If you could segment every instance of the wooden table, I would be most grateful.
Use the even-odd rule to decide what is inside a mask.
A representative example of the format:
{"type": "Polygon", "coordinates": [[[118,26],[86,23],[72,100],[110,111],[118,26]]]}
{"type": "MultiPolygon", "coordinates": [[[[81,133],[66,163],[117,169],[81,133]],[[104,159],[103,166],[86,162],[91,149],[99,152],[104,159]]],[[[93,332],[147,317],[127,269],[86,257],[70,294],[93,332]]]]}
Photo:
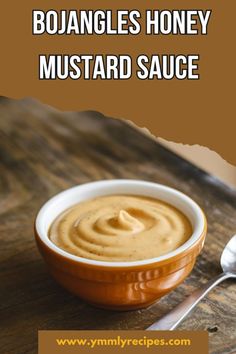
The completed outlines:
{"type": "MultiPolygon", "coordinates": [[[[62,113],[31,99],[17,101],[1,98],[0,103],[0,234],[1,242],[0,287],[0,321],[1,325],[0,352],[6,354],[37,353],[37,330],[42,329],[144,329],[159,317],[166,313],[195,289],[220,272],[219,261],[221,251],[227,241],[236,231],[236,191],[171,152],[144,134],[120,120],[109,119],[95,112],[79,113],[62,113]],[[150,308],[132,312],[113,312],[93,308],[60,287],[49,275],[36,247],[33,235],[33,222],[38,209],[49,197],[66,188],[89,181],[113,178],[135,178],[158,182],[174,187],[188,194],[198,202],[206,212],[209,224],[209,230],[205,246],[192,273],[182,285],[150,308]]],[[[210,353],[236,353],[236,282],[228,281],[215,288],[178,329],[203,329],[209,331],[210,345],[210,353]]]]}

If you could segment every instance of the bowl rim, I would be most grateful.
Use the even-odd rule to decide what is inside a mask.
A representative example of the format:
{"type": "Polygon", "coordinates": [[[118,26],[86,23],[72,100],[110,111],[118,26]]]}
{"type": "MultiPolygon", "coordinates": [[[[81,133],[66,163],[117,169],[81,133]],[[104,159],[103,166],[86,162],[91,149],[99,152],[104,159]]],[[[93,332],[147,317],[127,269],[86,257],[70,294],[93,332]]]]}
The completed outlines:
{"type": "MultiPolygon", "coordinates": [[[[102,180],[85,183],[75,186],[58,193],[44,203],[36,215],[35,224],[35,231],[42,243],[52,251],[68,259],[91,266],[98,266],[110,268],[124,268],[135,267],[157,263],[165,261],[184,253],[198,242],[206,229],[206,223],[207,225],[205,214],[198,204],[190,197],[176,189],[163,184],[143,180],[129,179],[111,179],[109,180],[102,180]],[[147,187],[161,190],[173,195],[189,205],[194,210],[196,218],[198,219],[198,223],[189,239],[186,242],[176,249],[168,253],[161,256],[135,261],[104,261],[89,259],[74,255],[60,248],[51,241],[48,236],[48,231],[43,230],[42,221],[45,214],[57,199],[73,193],[86,188],[88,190],[93,187],[97,189],[109,186],[119,186],[125,186],[147,187]]],[[[104,193],[102,195],[123,194],[121,193],[104,193]]],[[[130,193],[130,195],[134,195],[134,193],[130,193]]],[[[137,192],[136,195],[140,195],[137,192]]],[[[72,207],[75,204],[71,204],[72,207]]],[[[64,211],[68,208],[66,207],[64,211]]]]}

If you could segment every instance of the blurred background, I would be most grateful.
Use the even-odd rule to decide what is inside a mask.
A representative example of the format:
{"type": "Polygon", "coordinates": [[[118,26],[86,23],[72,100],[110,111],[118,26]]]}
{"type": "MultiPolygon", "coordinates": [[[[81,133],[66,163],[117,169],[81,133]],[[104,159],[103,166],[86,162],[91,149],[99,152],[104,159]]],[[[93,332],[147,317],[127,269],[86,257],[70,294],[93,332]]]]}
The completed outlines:
{"type": "Polygon", "coordinates": [[[190,161],[199,167],[214,175],[222,180],[226,183],[236,188],[236,167],[230,164],[223,159],[220,155],[213,151],[205,147],[197,145],[187,145],[171,142],[161,138],[157,138],[159,142],[173,151],[178,154],[190,161]]]}
{"type": "Polygon", "coordinates": [[[131,121],[126,121],[136,128],[142,130],[145,134],[149,135],[152,139],[156,140],[161,144],[178,155],[182,156],[182,157],[191,162],[200,168],[211,174],[221,180],[226,184],[231,187],[236,189],[236,166],[232,165],[222,158],[219,154],[212,150],[206,147],[195,144],[196,145],[191,145],[173,142],[159,137],[157,138],[146,128],[141,128],[136,125],[131,121]]]}

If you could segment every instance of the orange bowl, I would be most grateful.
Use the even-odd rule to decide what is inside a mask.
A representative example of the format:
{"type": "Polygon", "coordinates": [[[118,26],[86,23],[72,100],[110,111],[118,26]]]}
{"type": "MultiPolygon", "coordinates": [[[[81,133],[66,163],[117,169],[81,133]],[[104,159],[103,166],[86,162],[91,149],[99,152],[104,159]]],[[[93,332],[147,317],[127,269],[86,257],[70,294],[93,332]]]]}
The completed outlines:
{"type": "Polygon", "coordinates": [[[163,185],[144,181],[130,180],[106,180],[77,186],[60,193],[48,201],[40,210],[36,218],[35,227],[35,236],[38,247],[53,277],[65,288],[89,302],[100,307],[122,310],[127,310],[147,307],[179,285],[191,271],[198,255],[203,247],[206,234],[207,224],[205,216],[201,209],[191,198],[176,190],[163,185]],[[48,237],[48,232],[51,224],[59,214],[71,206],[87,199],[112,194],[122,194],[141,195],[159,199],[171,204],[183,212],[188,218],[192,224],[193,232],[191,236],[182,246],[171,252],[162,256],[146,260],[126,262],[110,262],[87,259],[73,255],[57,247],[48,237]]]}

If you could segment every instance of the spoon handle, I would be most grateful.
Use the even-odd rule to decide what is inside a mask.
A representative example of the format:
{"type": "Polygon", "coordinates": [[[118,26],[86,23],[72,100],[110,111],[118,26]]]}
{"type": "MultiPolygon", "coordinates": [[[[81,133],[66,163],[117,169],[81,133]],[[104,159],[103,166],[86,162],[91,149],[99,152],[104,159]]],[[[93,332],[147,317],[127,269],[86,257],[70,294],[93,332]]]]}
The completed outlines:
{"type": "Polygon", "coordinates": [[[225,273],[221,273],[221,274],[217,276],[211,280],[202,287],[196,290],[181,303],[178,305],[166,315],[145,330],[174,330],[183,320],[190,312],[203,298],[206,294],[218,284],[224,280],[230,277],[230,274],[225,273]]]}

